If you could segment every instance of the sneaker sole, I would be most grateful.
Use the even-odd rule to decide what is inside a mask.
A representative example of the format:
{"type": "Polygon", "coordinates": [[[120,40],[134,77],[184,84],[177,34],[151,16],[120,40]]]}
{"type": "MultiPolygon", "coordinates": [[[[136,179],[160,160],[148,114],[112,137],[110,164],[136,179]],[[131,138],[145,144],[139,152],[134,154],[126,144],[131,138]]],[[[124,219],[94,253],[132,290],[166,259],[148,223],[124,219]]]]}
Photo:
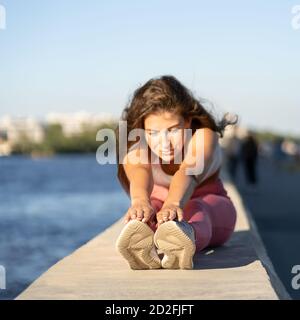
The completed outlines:
{"type": "Polygon", "coordinates": [[[196,245],[181,229],[177,224],[181,222],[169,221],[160,225],[156,231],[154,237],[154,243],[158,249],[158,253],[164,253],[164,256],[161,262],[162,268],[171,269],[193,269],[194,266],[193,261],[193,257],[195,253],[196,249],[196,245]]]}
{"type": "Polygon", "coordinates": [[[137,270],[138,269],[156,269],[161,268],[161,261],[155,250],[153,238],[154,233],[152,229],[145,223],[138,220],[130,220],[125,226],[122,230],[116,242],[116,249],[127,261],[131,269],[137,270]]]}

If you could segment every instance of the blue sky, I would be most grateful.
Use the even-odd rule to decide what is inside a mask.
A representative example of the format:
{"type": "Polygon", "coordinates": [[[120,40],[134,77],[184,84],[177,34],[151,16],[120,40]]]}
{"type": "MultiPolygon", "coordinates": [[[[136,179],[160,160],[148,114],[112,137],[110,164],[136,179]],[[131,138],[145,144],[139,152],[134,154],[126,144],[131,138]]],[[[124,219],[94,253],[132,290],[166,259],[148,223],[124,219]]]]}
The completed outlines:
{"type": "Polygon", "coordinates": [[[256,0],[242,1],[147,1],[45,0],[0,0],[0,4],[6,8],[7,30],[0,30],[0,114],[44,116],[47,112],[71,112],[81,110],[96,112],[110,112],[118,116],[124,107],[131,93],[149,78],[169,73],[175,76],[194,92],[196,96],[210,99],[215,105],[215,115],[220,116],[225,110],[239,114],[242,124],[261,129],[269,129],[300,134],[300,30],[294,30],[291,26],[291,8],[300,2],[283,0],[261,1],[256,0]]]}

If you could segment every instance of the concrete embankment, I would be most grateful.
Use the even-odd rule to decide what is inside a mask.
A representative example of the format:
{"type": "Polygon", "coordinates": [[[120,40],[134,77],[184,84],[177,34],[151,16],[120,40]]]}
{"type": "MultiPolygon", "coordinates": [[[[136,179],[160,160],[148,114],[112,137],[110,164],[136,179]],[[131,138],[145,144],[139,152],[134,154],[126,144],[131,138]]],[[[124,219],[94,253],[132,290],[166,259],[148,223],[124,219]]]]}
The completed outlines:
{"type": "Polygon", "coordinates": [[[131,270],[124,259],[116,252],[114,244],[123,226],[123,217],[99,235],[53,266],[26,289],[17,299],[110,299],[118,300],[125,299],[135,300],[146,299],[286,299],[290,298],[275,272],[271,262],[262,243],[251,215],[244,206],[241,198],[235,187],[225,179],[224,185],[236,207],[238,214],[235,232],[227,243],[220,247],[203,251],[194,255],[194,270],[169,270],[165,269],[151,270],[131,270]]]}

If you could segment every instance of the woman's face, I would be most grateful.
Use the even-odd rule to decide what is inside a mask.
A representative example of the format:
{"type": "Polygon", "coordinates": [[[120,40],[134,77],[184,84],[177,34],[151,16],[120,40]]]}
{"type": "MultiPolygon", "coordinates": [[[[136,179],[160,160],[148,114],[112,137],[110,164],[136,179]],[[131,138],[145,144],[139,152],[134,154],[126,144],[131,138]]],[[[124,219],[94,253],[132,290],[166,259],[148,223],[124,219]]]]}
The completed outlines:
{"type": "Polygon", "coordinates": [[[185,120],[182,116],[175,113],[167,112],[165,111],[160,113],[151,114],[146,117],[144,121],[145,135],[146,140],[151,150],[160,158],[167,162],[171,162],[176,156],[182,152],[183,145],[185,140],[184,129],[190,128],[191,121],[185,120]]]}

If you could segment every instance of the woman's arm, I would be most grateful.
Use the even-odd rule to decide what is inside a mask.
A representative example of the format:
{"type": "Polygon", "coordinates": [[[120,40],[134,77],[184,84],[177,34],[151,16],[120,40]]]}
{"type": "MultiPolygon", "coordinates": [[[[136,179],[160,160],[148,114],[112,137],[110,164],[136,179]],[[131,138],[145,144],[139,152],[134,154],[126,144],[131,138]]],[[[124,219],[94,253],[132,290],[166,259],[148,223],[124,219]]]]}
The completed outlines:
{"type": "Polygon", "coordinates": [[[209,128],[199,129],[198,134],[204,134],[203,139],[197,137],[196,133],[193,135],[189,143],[187,155],[180,166],[180,167],[173,177],[169,189],[168,195],[161,210],[170,210],[171,212],[170,218],[174,219],[177,213],[179,222],[182,220],[182,209],[190,198],[195,188],[201,180],[201,178],[205,176],[209,169],[213,159],[214,152],[218,142],[218,134],[209,128]],[[193,175],[188,174],[187,169],[193,169],[194,173],[193,175]],[[196,153],[203,153],[203,161],[199,162],[200,155],[196,153]],[[179,210],[175,211],[175,207],[179,208],[179,210]]]}
{"type": "Polygon", "coordinates": [[[153,180],[152,175],[149,171],[149,168],[145,167],[144,165],[124,165],[124,169],[130,183],[130,193],[131,203],[132,203],[136,200],[143,200],[148,201],[150,196],[151,191],[153,187],[153,180]]]}
{"type": "MultiPolygon", "coordinates": [[[[130,163],[131,152],[137,152],[137,158],[141,154],[137,151],[130,151],[125,157],[123,163],[125,172],[130,184],[130,189],[131,207],[128,211],[126,215],[125,221],[127,222],[129,218],[133,219],[137,218],[144,222],[148,221],[153,212],[149,198],[153,188],[153,180],[150,163],[145,164],[140,162],[135,164],[130,163]]],[[[147,152],[145,149],[140,152],[147,152]]]]}

